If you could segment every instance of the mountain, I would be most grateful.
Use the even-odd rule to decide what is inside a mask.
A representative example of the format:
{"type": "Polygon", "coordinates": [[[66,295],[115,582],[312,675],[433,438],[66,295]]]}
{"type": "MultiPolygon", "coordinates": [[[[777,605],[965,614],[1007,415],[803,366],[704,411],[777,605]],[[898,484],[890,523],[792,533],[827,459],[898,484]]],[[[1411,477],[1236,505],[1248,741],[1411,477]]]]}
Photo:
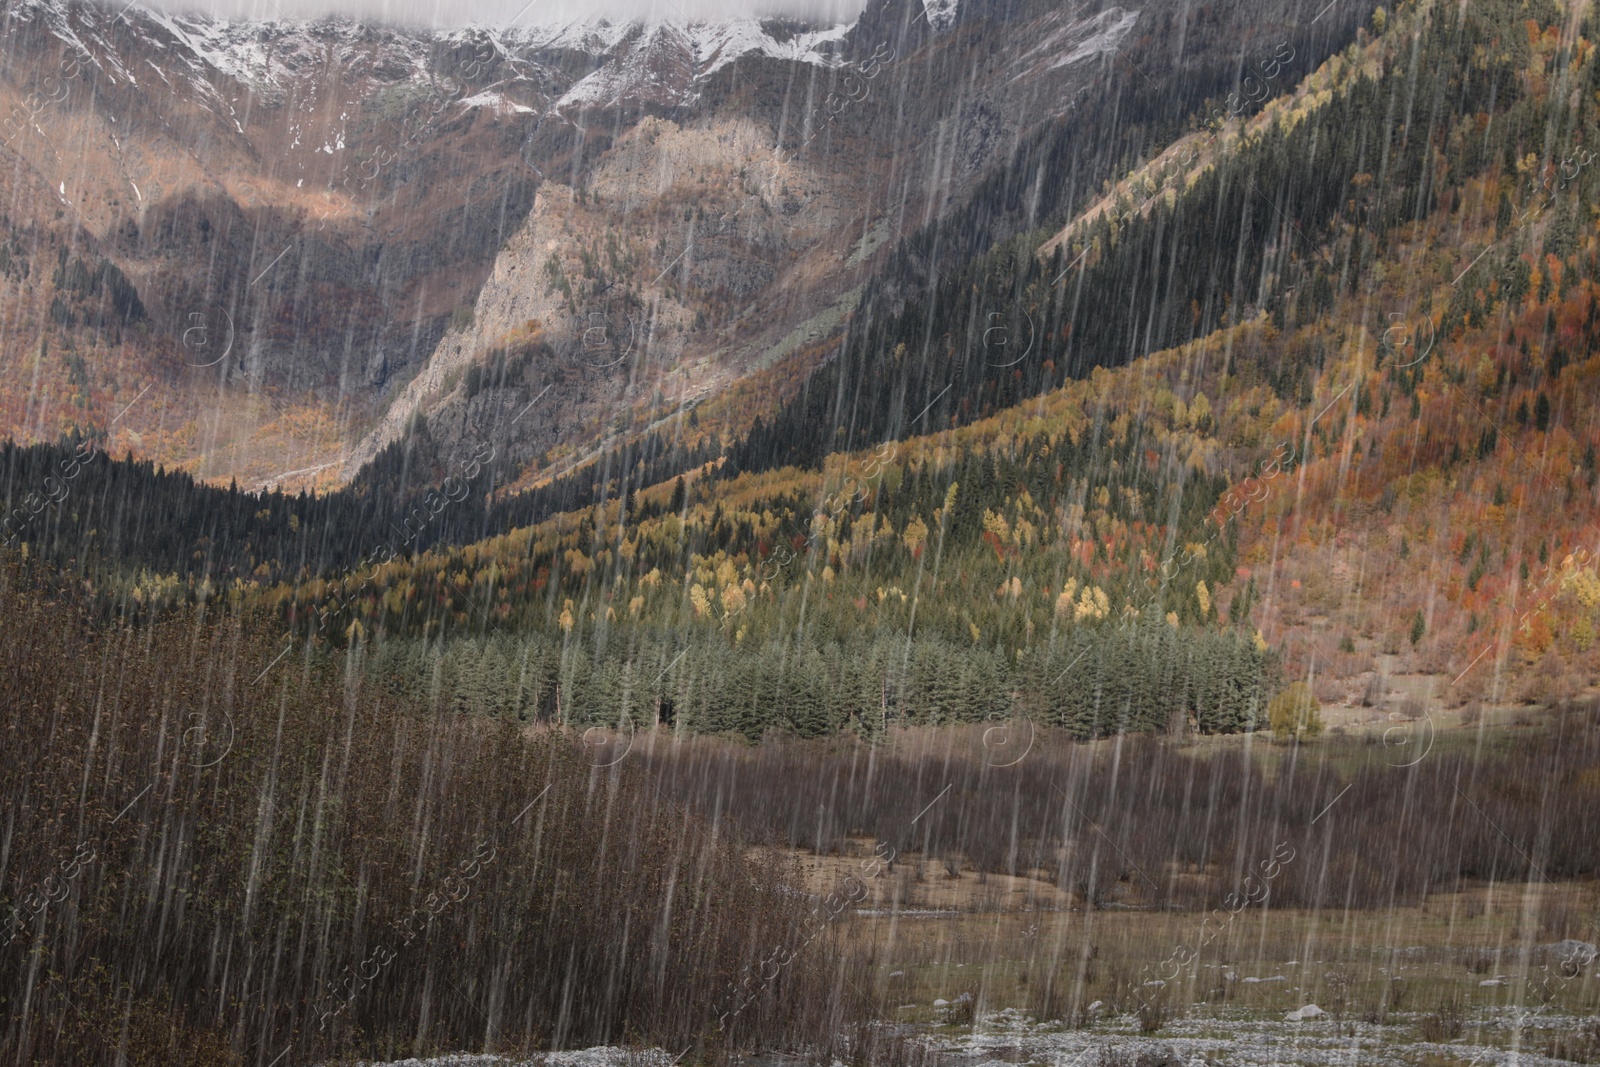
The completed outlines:
{"type": "Polygon", "coordinates": [[[11,250],[0,335],[0,410],[16,440],[49,440],[74,428],[103,435],[107,447],[244,487],[331,487],[353,478],[420,415],[432,421],[447,464],[496,439],[511,482],[533,486],[652,429],[698,441],[689,412],[727,436],[751,425],[748,391],[781,398],[830,353],[867,286],[925,225],[949,223],[935,255],[961,259],[1070,206],[1182,124],[1195,105],[1238,81],[1238,45],[1282,32],[1297,41],[1296,70],[1347,43],[1368,6],[1349,4],[1312,23],[1296,5],[1054,4],[977,0],[957,5],[880,0],[848,27],[747,19],[720,23],[583,21],[559,26],[429,31],[335,20],[243,23],[63,0],[25,0],[7,9],[1,102],[7,121],[3,244],[11,250]],[[536,331],[553,356],[529,359],[518,382],[492,380],[467,396],[468,372],[536,331]]]}
{"type": "Polygon", "coordinates": [[[500,506],[488,539],[319,586],[280,586],[267,597],[290,625],[331,607],[351,635],[389,638],[393,669],[427,685],[428,656],[451,655],[462,678],[490,659],[542,664],[539,684],[492,671],[468,702],[546,716],[539,694],[569,693],[565,713],[600,722],[622,702],[634,717],[671,712],[694,729],[820,733],[893,715],[918,723],[1023,713],[1090,737],[1109,728],[1159,729],[1175,707],[1206,731],[1238,727],[1278,676],[1306,680],[1318,698],[1406,721],[1487,703],[1563,701],[1600,682],[1600,481],[1593,405],[1600,362],[1600,233],[1595,220],[1600,72],[1594,21],[1506,6],[1465,14],[1406,4],[1303,77],[1284,77],[1272,51],[1255,62],[1275,90],[1249,108],[1224,100],[1209,122],[1160,144],[1064,222],[1052,219],[942,268],[907,250],[875,275],[836,355],[715,457],[664,480],[651,450],[621,451],[500,506]]]}
{"type": "MultiPolygon", "coordinates": [[[[1379,700],[1391,673],[1424,675],[1443,700],[1561,697],[1600,677],[1593,554],[1597,438],[1581,415],[1594,392],[1590,352],[1600,342],[1592,204],[1597,72],[1591,22],[1495,7],[1453,20],[1424,5],[1375,13],[1350,43],[1315,62],[1288,41],[1252,55],[1246,88],[1171,126],[1138,70],[1111,65],[1112,118],[1042,121],[996,171],[975,170],[927,223],[853,245],[849,314],[828,298],[823,252],[866,195],[822,183],[810,162],[898,151],[900,141],[851,135],[852,153],[819,150],[829,137],[909,119],[851,109],[780,163],[779,188],[733,177],[765,153],[755,76],[734,62],[706,82],[695,105],[731,119],[634,115],[574,185],[544,181],[477,292],[368,437],[370,460],[341,492],[319,498],[225,494],[147,468],[100,467],[69,506],[14,523],[38,553],[77,569],[118,602],[148,605],[239,582],[292,625],[337,619],[332,633],[471,641],[492,629],[575,642],[601,662],[616,632],[638,669],[685,634],[759,644],[788,639],[806,611],[806,641],[862,640],[857,657],[881,657],[899,632],[924,634],[931,662],[961,664],[967,644],[1025,705],[1049,705],[1029,666],[1092,647],[1096,671],[1120,662],[1118,628],[1162,621],[1227,638],[1187,691],[1260,692],[1276,669],[1310,679],[1323,700],[1379,700]],[[706,347],[740,336],[775,336],[774,347],[710,358],[706,347]],[[919,593],[931,545],[938,575],[919,593]]],[[[135,351],[156,301],[119,268],[58,252],[51,284],[135,351]]],[[[1037,31],[1049,18],[1017,5],[983,22],[962,6],[946,31],[914,40],[920,55],[961,48],[1025,70],[1036,59],[981,38],[1008,18],[1037,31]]],[[[11,507],[56,457],[20,452],[7,459],[11,507]]],[[[1067,25],[1082,43],[1098,40],[1124,18],[1109,10],[1067,25]]],[[[26,245],[10,243],[12,281],[31,281],[26,245]]],[[[886,4],[845,35],[881,32],[886,4]]]]}
{"type": "MultiPolygon", "coordinates": [[[[0,118],[10,156],[0,248],[0,370],[22,442],[0,443],[0,661],[6,662],[6,958],[30,983],[8,1040],[36,1063],[361,1063],[460,1048],[472,1060],[606,1042],[622,1065],[754,1056],[907,1063],[1011,997],[1057,1053],[1064,1035],[1121,1063],[1129,990],[1164,913],[1215,907],[1251,862],[1295,930],[1256,941],[1262,969],[1326,926],[1324,1004],[1390,1017],[1397,901],[1424,925],[1450,1002],[1391,1027],[1445,1040],[1538,994],[1549,1058],[1584,1059],[1595,987],[1568,986],[1592,906],[1600,777],[1600,16],[1569,0],[1063,7],[1023,0],[886,3],[842,31],[762,24],[772,42],[715,69],[710,31],[675,23],[550,30],[506,61],[482,35],[332,27],[316,62],[280,43],[300,30],[215,28],[271,87],[238,96],[213,63],[202,90],[170,29],[158,49],[102,11],[67,24],[92,57],[37,18],[7,40],[23,102],[0,118]],[[888,1011],[951,990],[950,957],[836,922],[870,881],[890,931],[930,901],[907,895],[942,860],[965,915],[1013,901],[1010,958],[976,942],[962,1014],[888,1011]],[[1131,961],[1095,952],[1117,910],[1138,909],[1131,961]],[[255,463],[245,489],[209,483],[161,456],[210,472],[255,463]],[[1386,910],[1369,948],[1348,938],[1358,908],[1386,910]],[[324,478],[329,492],[256,491],[295,478],[324,478]],[[1080,907],[1042,936],[1037,905],[1080,907]],[[189,310],[221,278],[224,316],[189,310]],[[298,194],[301,163],[335,188],[298,194]]],[[[1188,1012],[1283,1009],[1175,969],[1146,984],[1145,1034],[1188,1012]]],[[[1314,1005],[1244,1025],[1317,1027],[1314,1005]]]]}
{"type": "MultiPolygon", "coordinates": [[[[149,468],[83,482],[98,503],[53,516],[29,540],[126,596],[253,578],[291,618],[366,571],[353,563],[390,545],[410,557],[364,599],[340,603],[341,624],[404,638],[480,626],[474,594],[521,630],[549,628],[570,598],[573,629],[614,626],[675,631],[738,600],[749,640],[786,633],[783,581],[754,577],[781,543],[851,586],[819,618],[849,633],[856,604],[914,587],[917,553],[949,509],[958,580],[942,579],[929,639],[1025,649],[1060,626],[1126,616],[1237,630],[1334,698],[1365,698],[1378,668],[1448,675],[1462,694],[1554,677],[1567,690],[1593,670],[1583,542],[1596,445],[1580,422],[1594,332],[1593,237],[1583,213],[1595,83],[1588,24],[1494,7],[1451,22],[1426,7],[1374,13],[1364,26],[1311,18],[1226,66],[1220,50],[1248,13],[970,3],[948,11],[884,2],[849,27],[587,23],[511,33],[375,30],[331,23],[245,29],[204,20],[35,5],[13,35],[12,52],[96,86],[92,100],[38,79],[31,124],[13,125],[5,283],[11,397],[24,438],[85,425],[99,448],[171,457],[282,454],[273,469],[350,482],[332,497],[222,497],[149,468]],[[890,500],[833,508],[835,478],[887,441],[912,451],[890,500]],[[258,170],[337,165],[328,218],[294,215],[285,177],[232,196],[258,170]],[[1190,545],[1213,545],[1194,581],[1153,595],[1139,575],[1190,545]],[[402,140],[379,109],[426,84],[450,85],[402,140]],[[794,114],[800,76],[849,90],[822,124],[794,114]],[[381,301],[411,303],[408,355],[390,367],[381,301]],[[52,185],[40,178],[58,144],[107,154],[52,185]],[[192,295],[221,280],[241,314],[185,319],[192,295]],[[459,225],[484,213],[461,185],[497,190],[503,227],[459,225]],[[437,510],[437,486],[470,467],[468,502],[437,510]],[[226,515],[226,522],[180,520],[153,537],[156,503],[175,515],[226,515]],[[1355,595],[1368,571],[1392,575],[1384,597],[1355,595]],[[352,186],[384,191],[358,225],[352,186]],[[131,195],[84,191],[125,170],[131,195]],[[673,615],[699,585],[708,610],[673,615]],[[87,550],[110,521],[120,540],[87,550]],[[245,419],[267,397],[283,410],[245,419]]],[[[17,453],[12,484],[26,486],[44,461],[17,453]]]]}
{"type": "Polygon", "coordinates": [[[68,428],[107,429],[114,444],[213,478],[296,483],[284,470],[335,472],[348,444],[386,399],[385,389],[413,369],[480,285],[508,235],[525,217],[545,171],[559,173],[584,152],[585,133],[536,142],[542,116],[586,115],[594,108],[681,106],[695,99],[706,80],[743,56],[772,56],[789,65],[825,67],[844,26],[821,30],[777,21],[708,26],[583,23],[553,28],[425,32],[337,20],[244,24],[144,9],[29,1],[8,8],[4,65],[9,239],[29,271],[7,294],[6,379],[0,392],[13,437],[47,439],[68,428]],[[116,324],[50,280],[63,254],[96,275],[113,268],[141,298],[137,316],[118,308],[116,324]],[[85,381],[53,358],[21,371],[40,352],[95,368],[85,381]],[[118,413],[141,394],[143,401],[119,422],[118,413]]]}

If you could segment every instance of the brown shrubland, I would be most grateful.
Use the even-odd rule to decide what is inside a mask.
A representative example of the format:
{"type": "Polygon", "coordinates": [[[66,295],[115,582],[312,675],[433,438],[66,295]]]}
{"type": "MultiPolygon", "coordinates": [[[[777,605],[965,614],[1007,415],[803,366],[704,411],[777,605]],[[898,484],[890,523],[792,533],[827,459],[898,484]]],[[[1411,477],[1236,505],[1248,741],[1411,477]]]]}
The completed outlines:
{"type": "Polygon", "coordinates": [[[74,598],[7,570],[0,574],[0,730],[6,754],[0,765],[0,920],[9,917],[0,948],[0,1062],[39,1064],[267,1064],[355,1054],[391,1057],[439,1049],[536,1049],[621,1041],[700,1049],[702,1059],[745,1046],[823,1049],[856,1007],[825,967],[835,930],[786,884],[786,871],[754,866],[720,827],[654,791],[632,764],[591,768],[578,744],[461,716],[417,714],[349,662],[311,660],[225,612],[128,628],[94,621],[74,598]]]}
{"type": "MultiPolygon", "coordinates": [[[[1600,863],[1600,726],[1591,707],[1554,708],[1541,729],[1503,733],[1481,742],[1473,731],[1438,732],[1425,720],[1406,724],[1387,737],[1330,738],[1291,749],[1250,738],[1196,746],[1140,735],[1083,743],[1041,730],[1020,761],[1021,742],[1002,754],[979,727],[900,732],[878,746],[844,737],[814,741],[776,740],[757,746],[718,740],[637,742],[634,751],[662,794],[709,812],[744,839],[781,848],[848,854],[872,838],[913,857],[961,857],[978,872],[1032,875],[1071,891],[1078,903],[1211,909],[1268,863],[1273,905],[1359,910],[1417,903],[1473,883],[1594,879],[1600,863]]],[[[1587,918],[1550,914],[1548,932],[1576,930],[1587,918]]]]}
{"type": "MultiPolygon", "coordinates": [[[[1538,729],[1456,734],[1406,748],[1352,737],[1293,746],[1132,736],[1085,743],[1012,723],[1002,746],[988,727],[897,732],[875,745],[849,737],[749,744],[647,732],[600,751],[548,730],[532,735],[512,721],[415,709],[366,668],[362,641],[333,656],[284,645],[273,629],[228,607],[128,626],[83,608],[80,594],[0,569],[0,922],[0,1063],[263,1065],[342,1056],[395,1057],[448,1049],[525,1050],[613,1042],[694,1050],[701,1061],[757,1046],[868,1060],[905,1058],[905,1050],[869,1020],[883,1012],[876,961],[846,946],[848,895],[815,904],[774,848],[871,857],[875,840],[886,880],[908,879],[939,857],[957,870],[1048,878],[1080,906],[1212,910],[1264,869],[1273,906],[1355,909],[1419,903],[1470,883],[1592,879],[1600,863],[1600,725],[1591,707],[1556,708],[1538,729]]],[[[1040,958],[1031,998],[1045,1015],[1076,1015],[1080,962],[1040,958]]],[[[1537,917],[1543,937],[1589,936],[1592,908],[1553,900],[1537,917]]],[[[1119,1006],[1133,988],[1132,970],[1111,985],[1119,1006]]],[[[1400,1011],[1398,989],[1375,1010],[1400,1011]]]]}

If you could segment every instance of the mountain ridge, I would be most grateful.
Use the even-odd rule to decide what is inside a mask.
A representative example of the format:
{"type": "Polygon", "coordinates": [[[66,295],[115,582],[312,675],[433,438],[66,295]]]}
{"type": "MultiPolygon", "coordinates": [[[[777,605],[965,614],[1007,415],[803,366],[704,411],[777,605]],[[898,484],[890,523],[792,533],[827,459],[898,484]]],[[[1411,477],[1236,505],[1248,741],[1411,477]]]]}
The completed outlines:
{"type": "Polygon", "coordinates": [[[921,255],[921,228],[949,224],[938,254],[961,259],[1045,212],[1069,211],[1075,185],[1116,174],[1182,118],[1191,97],[1228,78],[1224,46],[1237,31],[1264,33],[1287,12],[1215,11],[1193,16],[1170,0],[1129,7],[1093,2],[1074,8],[996,0],[964,4],[941,30],[918,0],[880,0],[849,26],[732,22],[692,39],[668,20],[643,25],[591,21],[509,34],[462,28],[419,34],[349,23],[245,24],[28,0],[5,22],[9,103],[48,122],[16,124],[10,239],[34,260],[11,291],[0,409],[20,441],[81,429],[107,433],[108,444],[225,483],[330,489],[350,479],[418,415],[439,421],[443,470],[509,426],[536,394],[568,410],[555,426],[536,408],[499,445],[517,485],[535,485],[650,428],[683,427],[692,410],[734,435],[756,414],[714,415],[753,374],[787,394],[837,343],[864,295],[902,285],[896,261],[921,255]],[[104,331],[105,312],[53,287],[61,248],[78,249],[93,270],[115,270],[139,294],[142,317],[104,331]],[[517,263],[518,296],[479,307],[485,281],[511,273],[515,237],[565,196],[554,259],[563,283],[548,292],[545,251],[517,263]],[[491,374],[469,398],[466,377],[535,318],[553,353],[507,392],[491,374]],[[584,343],[638,331],[632,359],[592,358],[584,343]],[[1185,38],[1169,99],[1140,86],[1185,38]],[[575,108],[557,104],[583,85],[605,89],[575,108]],[[600,83],[637,58],[642,66],[606,87],[600,83]],[[1004,205],[991,216],[972,208],[978,200],[1004,205]]]}

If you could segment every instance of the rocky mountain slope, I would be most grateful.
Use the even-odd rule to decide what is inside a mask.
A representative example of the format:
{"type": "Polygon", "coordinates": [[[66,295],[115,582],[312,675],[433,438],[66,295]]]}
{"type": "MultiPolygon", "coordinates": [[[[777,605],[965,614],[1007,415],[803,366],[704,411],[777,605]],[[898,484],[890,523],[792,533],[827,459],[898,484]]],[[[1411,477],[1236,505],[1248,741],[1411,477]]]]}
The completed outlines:
{"type": "Polygon", "coordinates": [[[884,313],[856,319],[838,357],[818,368],[779,413],[682,478],[655,480],[627,463],[602,463],[564,480],[567,508],[508,509],[488,541],[421,553],[377,577],[347,576],[342,595],[288,582],[268,595],[292,619],[334,603],[352,632],[397,635],[532,633],[616,682],[617,692],[682,704],[711,692],[664,671],[689,641],[705,672],[736,662],[747,685],[712,717],[755,736],[778,716],[836,701],[831,729],[898,699],[916,721],[948,721],[938,695],[971,684],[954,706],[976,719],[1019,712],[1093,732],[1103,708],[1167,708],[1180,698],[1125,689],[1173,684],[1199,709],[1238,708],[1264,671],[1306,681],[1317,698],[1394,726],[1384,743],[1420,745],[1436,720],[1511,701],[1560,702],[1600,683],[1600,571],[1596,568],[1600,435],[1591,412],[1600,365],[1600,240],[1595,208],[1600,77],[1596,24],[1555,6],[1492,5],[1464,16],[1430,4],[1406,4],[1255,112],[1179,138],[1092,198],[1071,226],[1049,220],[961,266],[919,271],[915,256],[893,261],[867,288],[884,313]],[[812,670],[816,689],[773,704],[765,695],[812,670]],[[1198,661],[1223,675],[1181,675],[1198,661]]]}
{"type": "MultiPolygon", "coordinates": [[[[0,97],[8,270],[0,271],[0,414],[15,439],[48,439],[74,426],[103,433],[107,446],[247,486],[331,485],[351,477],[420,414],[436,423],[447,450],[469,455],[493,437],[515,480],[535,483],[648,428],[693,434],[676,421],[695,409],[709,414],[755,373],[780,396],[826,356],[868,282],[926,225],[962,216],[988,181],[1023,182],[1036,191],[941,242],[957,259],[1053,213],[1136,158],[1144,132],[1181,123],[1194,102],[1237,81],[1239,44],[1294,31],[1308,61],[1345,43],[1367,7],[1336,10],[1312,27],[1296,5],[1054,4],[984,0],[926,6],[915,0],[878,0],[851,26],[811,26],[777,18],[701,25],[670,21],[428,31],[331,21],[246,24],[65,0],[23,0],[6,7],[0,97]],[[1096,143],[1096,153],[1070,168],[1017,168],[1018,154],[1045,137],[1096,143]],[[493,373],[494,354],[536,331],[545,344],[510,383],[493,373]],[[1130,79],[1141,83],[1145,110],[1134,119],[1105,109],[1130,79]]],[[[728,433],[750,424],[751,410],[717,416],[728,433]]]]}
{"type": "MultiPolygon", "coordinates": [[[[1406,675],[1441,700],[1565,697],[1600,676],[1593,549],[1597,437],[1586,412],[1595,372],[1594,113],[1600,81],[1593,23],[1550,3],[1527,12],[1505,1],[1456,18],[1425,3],[1377,13],[1350,43],[1304,70],[1321,46],[1307,32],[1251,55],[1241,89],[1174,125],[1136,67],[1168,37],[1122,38],[1105,64],[1112,115],[1042,121],[995,170],[948,168],[937,186],[898,171],[897,110],[857,100],[817,135],[796,135],[772,167],[771,140],[791,128],[760,106],[783,98],[752,83],[784,68],[733,63],[704,85],[693,108],[617,119],[602,151],[541,182],[468,307],[459,306],[366,440],[374,461],[322,510],[287,497],[230,499],[230,529],[123,548],[174,595],[218,575],[255,575],[293,623],[310,610],[340,612],[342,627],[405,637],[505,625],[604,644],[612,626],[671,643],[689,623],[725,636],[776,640],[806,618],[841,635],[871,616],[885,643],[910,626],[1000,661],[1066,633],[1114,656],[1102,624],[1222,627],[1245,658],[1268,650],[1327,701],[1381,699],[1385,676],[1406,675]],[[405,538],[404,563],[336,575],[390,536],[405,538]],[[823,179],[825,163],[848,157],[877,183],[855,188],[823,179]],[[466,496],[412,498],[415,487],[467,469],[466,496]],[[927,550],[945,568],[916,609],[927,550]],[[874,216],[896,180],[905,196],[874,216]]],[[[50,284],[62,311],[138,353],[156,305],[132,275],[78,253],[58,253],[50,284]]],[[[991,54],[965,6],[911,55],[991,54]]],[[[882,52],[874,84],[904,70],[907,99],[926,97],[913,65],[882,52]]],[[[12,285],[35,281],[25,244],[4,244],[12,285]]],[[[57,358],[95,385],[82,350],[42,349],[29,368],[57,358]]],[[[1099,12],[1073,32],[1095,41],[1122,17],[1099,12]]],[[[206,490],[168,485],[166,494],[203,514],[206,490]]],[[[1206,93],[1203,71],[1173,78],[1173,92],[1206,93]]],[[[867,14],[849,34],[877,33],[888,6],[867,14]]],[[[1050,17],[1019,8],[1002,13],[1037,29],[1050,17]]],[[[575,119],[554,110],[530,142],[575,119]]],[[[917,148],[949,161],[936,136],[915,138],[917,148]]],[[[70,517],[86,538],[100,522],[87,511],[70,517]]],[[[1030,58],[1002,48],[994,66],[1030,58]]]]}

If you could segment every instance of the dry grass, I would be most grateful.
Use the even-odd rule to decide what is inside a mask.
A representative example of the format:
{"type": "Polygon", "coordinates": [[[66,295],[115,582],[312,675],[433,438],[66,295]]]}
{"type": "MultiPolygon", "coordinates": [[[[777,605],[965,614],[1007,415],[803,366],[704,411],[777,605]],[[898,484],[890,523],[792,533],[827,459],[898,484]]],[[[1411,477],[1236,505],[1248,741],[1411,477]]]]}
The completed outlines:
{"type": "Polygon", "coordinates": [[[1475,881],[1514,883],[1587,877],[1600,867],[1600,774],[1600,722],[1588,714],[1551,714],[1540,729],[1500,731],[1480,739],[1476,730],[1434,731],[1417,722],[1405,748],[1373,734],[1300,746],[1278,746],[1254,736],[1197,744],[1135,736],[1084,744],[1041,728],[1020,759],[985,746],[983,727],[896,732],[879,746],[845,736],[810,742],[775,739],[757,747],[704,738],[642,746],[638,757],[662,793],[699,808],[722,811],[741,837],[771,849],[808,851],[807,878],[819,887],[850,876],[873,851],[897,856],[892,870],[873,871],[872,898],[880,904],[989,911],[1066,905],[1210,911],[1235,892],[1255,892],[1243,880],[1279,854],[1269,891],[1276,906],[1376,909],[1419,904],[1475,881]]]}
{"type": "Polygon", "coordinates": [[[1564,1030],[1551,1037],[1545,1046],[1545,1053],[1548,1057],[1579,1063],[1600,1063],[1600,1019],[1591,1018],[1573,1027],[1564,1030]]]}
{"type": "Polygon", "coordinates": [[[867,891],[859,906],[870,909],[902,909],[990,913],[1065,908],[1075,903],[1074,895],[1051,883],[1049,871],[1037,870],[1015,874],[975,871],[962,856],[931,857],[915,852],[907,853],[863,879],[864,863],[870,865],[875,842],[866,838],[853,838],[841,843],[839,852],[820,855],[807,851],[757,846],[750,849],[750,856],[760,862],[770,862],[776,857],[795,860],[804,887],[820,896],[836,889],[849,878],[861,878],[867,891]]]}
{"type": "MultiPolygon", "coordinates": [[[[1422,906],[1333,912],[1259,907],[1243,910],[1203,952],[1193,971],[1142,999],[1172,1016],[1205,1002],[1276,1015],[1313,1002],[1341,1018],[1346,1012],[1384,1023],[1399,1013],[1422,1012],[1417,1023],[1451,1031],[1473,1009],[1515,1002],[1532,1003],[1547,959],[1532,950],[1541,942],[1519,917],[1537,913],[1542,902],[1564,901],[1580,907],[1593,898],[1591,882],[1559,885],[1478,886],[1422,906]],[[1494,960],[1488,972],[1504,976],[1502,986],[1483,987],[1474,960],[1494,960]],[[1466,900],[1477,900],[1479,917],[1464,919],[1466,900]],[[1245,982],[1281,975],[1282,982],[1245,982]]],[[[1058,911],[933,916],[860,914],[849,921],[846,941],[870,950],[878,961],[879,1001],[889,1005],[918,1004],[898,1015],[903,1020],[936,1020],[930,1002],[975,989],[986,1009],[1020,1008],[1037,1019],[1074,1027],[1088,1024],[1087,1007],[1099,1000],[1102,1014],[1139,1013],[1138,987],[1178,945],[1194,943],[1195,917],[1144,912],[1058,911]]],[[[1582,1013],[1600,1009],[1600,988],[1592,981],[1561,981],[1551,981],[1551,1010],[1582,1013]]]]}

